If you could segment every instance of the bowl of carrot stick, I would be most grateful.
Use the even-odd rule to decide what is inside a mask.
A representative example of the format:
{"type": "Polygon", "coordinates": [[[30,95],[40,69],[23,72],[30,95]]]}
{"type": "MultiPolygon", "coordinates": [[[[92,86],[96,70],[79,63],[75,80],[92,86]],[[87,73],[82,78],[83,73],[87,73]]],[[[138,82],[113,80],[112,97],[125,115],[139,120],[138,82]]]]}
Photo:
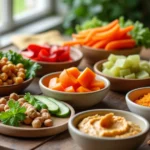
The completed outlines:
{"type": "Polygon", "coordinates": [[[88,62],[88,63],[93,64],[98,61],[103,59],[107,59],[107,57],[111,54],[124,55],[126,56],[140,53],[142,45],[143,46],[149,47],[150,45],[147,38],[145,38],[149,31],[149,29],[144,27],[140,28],[141,23],[133,22],[129,20],[125,21],[121,19],[115,19],[115,20],[102,26],[93,27],[86,29],[84,29],[75,34],[72,34],[72,36],[73,40],[64,42],[64,46],[65,45],[73,46],[78,45],[81,51],[83,52],[84,56],[88,62]],[[145,33],[143,34],[139,33],[141,29],[145,33]],[[141,38],[140,40],[140,36],[141,34],[141,38]]]}
{"type": "Polygon", "coordinates": [[[57,72],[48,74],[42,77],[39,82],[40,87],[42,92],[46,95],[59,100],[64,101],[70,104],[75,108],[80,109],[85,109],[97,104],[98,103],[104,98],[109,90],[110,82],[104,77],[98,75],[94,73],[91,69],[87,68],[86,68],[82,71],[78,70],[78,68],[74,67],[70,67],[72,68],[65,69],[61,72],[57,72]]]}
{"type": "Polygon", "coordinates": [[[144,117],[145,118],[150,122],[150,114],[149,116],[150,112],[150,87],[141,87],[143,88],[138,88],[128,92],[126,95],[126,102],[128,107],[130,111],[144,117]]]}

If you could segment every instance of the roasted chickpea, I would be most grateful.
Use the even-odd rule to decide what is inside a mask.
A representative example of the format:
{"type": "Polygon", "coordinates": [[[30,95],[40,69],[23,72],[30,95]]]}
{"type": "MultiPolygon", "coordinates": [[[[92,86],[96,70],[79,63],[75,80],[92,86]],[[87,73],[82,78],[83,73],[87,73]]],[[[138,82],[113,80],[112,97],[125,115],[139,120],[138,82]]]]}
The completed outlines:
{"type": "Polygon", "coordinates": [[[38,119],[34,119],[32,123],[32,127],[35,128],[40,128],[42,124],[40,120],[38,119]]]}
{"type": "Polygon", "coordinates": [[[0,63],[1,65],[2,68],[5,64],[6,66],[6,62],[2,60],[1,61],[0,63]]]}
{"type": "Polygon", "coordinates": [[[6,64],[12,64],[12,62],[11,61],[7,61],[6,64]]]}
{"type": "Polygon", "coordinates": [[[0,112],[4,111],[5,104],[0,104],[0,112]]]}
{"type": "Polygon", "coordinates": [[[0,104],[6,104],[7,102],[8,101],[4,98],[0,98],[0,104]]]}
{"type": "Polygon", "coordinates": [[[40,113],[49,112],[47,109],[41,109],[40,113]]]}
{"type": "Polygon", "coordinates": [[[17,69],[24,68],[24,65],[21,63],[19,63],[16,65],[17,69]]]}
{"type": "Polygon", "coordinates": [[[2,72],[6,73],[10,70],[9,69],[8,65],[4,65],[1,70],[2,70],[2,72]]]}
{"type": "Polygon", "coordinates": [[[15,93],[11,93],[9,97],[11,99],[18,100],[19,99],[19,95],[18,95],[15,93]]]}
{"type": "Polygon", "coordinates": [[[27,71],[23,68],[19,68],[19,72],[21,72],[25,73],[27,71]]]}
{"type": "Polygon", "coordinates": [[[34,107],[30,104],[26,102],[24,102],[24,104],[22,106],[28,109],[29,108],[31,107],[32,108],[34,107]]]}
{"type": "Polygon", "coordinates": [[[21,72],[19,72],[18,71],[17,76],[22,78],[23,80],[25,77],[25,73],[21,72]]]}
{"type": "Polygon", "coordinates": [[[2,73],[1,72],[0,77],[2,80],[2,81],[6,81],[8,79],[8,75],[6,73],[2,73]]]}
{"type": "Polygon", "coordinates": [[[44,122],[44,119],[41,117],[37,117],[34,119],[37,119],[41,121],[42,124],[44,122]]]}
{"type": "Polygon", "coordinates": [[[13,73],[12,72],[10,78],[12,79],[17,76],[13,73]]]}
{"type": "Polygon", "coordinates": [[[9,79],[7,81],[8,85],[9,85],[13,84],[13,80],[9,79]]]}
{"type": "Polygon", "coordinates": [[[19,98],[18,101],[21,106],[27,101],[23,98],[19,98]]]}
{"type": "Polygon", "coordinates": [[[8,60],[8,58],[4,57],[0,60],[7,62],[8,60]]]}
{"type": "Polygon", "coordinates": [[[43,112],[42,115],[42,117],[44,120],[49,119],[51,118],[50,114],[47,112],[43,112]]]}
{"type": "Polygon", "coordinates": [[[0,87],[3,83],[3,82],[1,78],[0,81],[0,87]]]}
{"type": "Polygon", "coordinates": [[[37,111],[34,109],[36,108],[31,107],[27,108],[27,109],[25,113],[26,114],[31,118],[33,119],[37,117],[37,111]]]}
{"type": "Polygon", "coordinates": [[[37,111],[37,116],[40,117],[42,115],[38,112],[37,111]]]}
{"type": "Polygon", "coordinates": [[[28,125],[32,123],[32,119],[28,116],[27,115],[24,121],[24,123],[28,125]]]}
{"type": "Polygon", "coordinates": [[[14,80],[15,84],[19,84],[23,82],[24,81],[22,77],[15,77],[14,80]]]}
{"type": "Polygon", "coordinates": [[[7,65],[9,69],[13,71],[15,67],[14,66],[14,65],[10,63],[10,64],[7,65]]]}
{"type": "Polygon", "coordinates": [[[53,121],[50,119],[46,119],[44,122],[44,126],[49,127],[53,125],[53,121]]]}
{"type": "Polygon", "coordinates": [[[4,107],[4,111],[9,110],[9,106],[6,104],[4,107]]]}

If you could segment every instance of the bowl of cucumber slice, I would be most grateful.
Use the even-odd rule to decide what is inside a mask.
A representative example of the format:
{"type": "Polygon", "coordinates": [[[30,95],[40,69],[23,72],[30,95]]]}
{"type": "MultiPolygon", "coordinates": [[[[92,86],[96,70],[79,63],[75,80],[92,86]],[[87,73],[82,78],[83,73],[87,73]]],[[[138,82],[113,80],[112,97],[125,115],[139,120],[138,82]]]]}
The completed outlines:
{"type": "Polygon", "coordinates": [[[141,60],[139,55],[135,54],[136,55],[123,56],[125,55],[117,55],[111,54],[108,58],[107,60],[103,60],[98,62],[94,65],[94,71],[98,74],[107,78],[110,82],[111,83],[110,88],[111,90],[121,92],[127,92],[133,89],[146,86],[150,86],[150,62],[145,60],[141,60]]]}

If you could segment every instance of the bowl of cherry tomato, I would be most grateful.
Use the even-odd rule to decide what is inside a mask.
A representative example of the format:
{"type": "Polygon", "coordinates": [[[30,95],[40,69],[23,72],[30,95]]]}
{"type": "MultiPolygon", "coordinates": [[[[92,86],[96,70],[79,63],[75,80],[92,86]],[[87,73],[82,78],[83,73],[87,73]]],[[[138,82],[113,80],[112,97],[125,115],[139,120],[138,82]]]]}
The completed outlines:
{"type": "Polygon", "coordinates": [[[83,55],[81,51],[74,47],[73,48],[68,46],[49,45],[44,45],[44,46],[32,44],[30,44],[25,50],[21,51],[22,56],[25,58],[27,58],[35,62],[36,62],[42,66],[40,70],[37,73],[38,76],[41,76],[49,73],[54,72],[60,71],[66,68],[68,68],[74,66],[78,66],[83,57],[83,55]]]}

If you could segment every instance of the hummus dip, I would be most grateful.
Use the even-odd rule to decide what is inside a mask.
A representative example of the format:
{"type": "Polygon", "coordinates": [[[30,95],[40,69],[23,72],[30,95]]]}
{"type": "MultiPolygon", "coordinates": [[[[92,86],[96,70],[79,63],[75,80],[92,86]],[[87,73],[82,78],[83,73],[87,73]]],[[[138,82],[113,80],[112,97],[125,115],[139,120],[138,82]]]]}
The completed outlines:
{"type": "Polygon", "coordinates": [[[97,114],[92,116],[87,117],[85,118],[79,123],[78,128],[80,131],[85,133],[91,136],[100,137],[127,137],[135,135],[141,132],[141,130],[139,126],[131,122],[126,120],[125,118],[120,116],[116,116],[112,113],[110,113],[103,116],[97,114]]]}

